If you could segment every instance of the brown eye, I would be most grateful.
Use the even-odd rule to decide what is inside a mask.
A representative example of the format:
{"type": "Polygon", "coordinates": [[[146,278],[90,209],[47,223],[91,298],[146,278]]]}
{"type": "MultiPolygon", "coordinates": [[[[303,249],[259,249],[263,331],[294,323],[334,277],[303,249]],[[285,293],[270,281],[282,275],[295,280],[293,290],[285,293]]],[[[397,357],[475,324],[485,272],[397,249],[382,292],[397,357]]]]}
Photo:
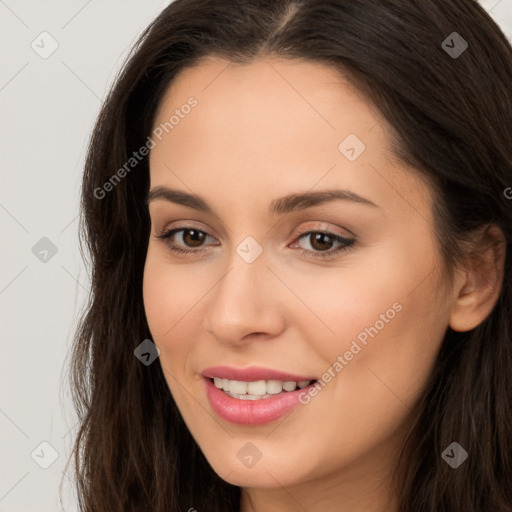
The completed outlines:
{"type": "Polygon", "coordinates": [[[335,257],[343,251],[345,251],[352,247],[355,242],[355,239],[349,239],[333,233],[321,231],[307,231],[297,238],[293,245],[298,246],[303,254],[318,258],[324,258],[335,257]]]}
{"type": "Polygon", "coordinates": [[[334,243],[334,239],[330,235],[323,233],[311,233],[309,236],[309,241],[312,248],[319,251],[323,251],[331,249],[334,243]]]}
{"type": "Polygon", "coordinates": [[[194,229],[187,229],[183,231],[182,239],[185,244],[190,247],[197,247],[201,246],[205,239],[206,234],[204,232],[194,229]]]}
{"type": "Polygon", "coordinates": [[[155,237],[163,241],[171,251],[182,254],[189,253],[198,253],[207,250],[207,242],[210,241],[210,245],[219,245],[215,238],[205,232],[192,227],[181,227],[183,228],[172,229],[165,232],[160,235],[155,235],[155,237]]]}

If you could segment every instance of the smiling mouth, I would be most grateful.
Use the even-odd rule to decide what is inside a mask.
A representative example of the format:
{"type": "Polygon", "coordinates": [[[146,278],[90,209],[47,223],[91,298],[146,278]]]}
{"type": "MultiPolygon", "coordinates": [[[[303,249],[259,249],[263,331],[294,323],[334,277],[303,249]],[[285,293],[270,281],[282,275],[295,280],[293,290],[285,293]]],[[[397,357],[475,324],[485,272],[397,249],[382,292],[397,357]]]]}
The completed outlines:
{"type": "Polygon", "coordinates": [[[263,380],[247,382],[245,381],[232,380],[216,377],[212,378],[208,378],[216,387],[230,397],[242,400],[255,400],[266,399],[295,391],[295,390],[304,388],[315,382],[315,380],[289,381],[269,380],[263,380]]]}

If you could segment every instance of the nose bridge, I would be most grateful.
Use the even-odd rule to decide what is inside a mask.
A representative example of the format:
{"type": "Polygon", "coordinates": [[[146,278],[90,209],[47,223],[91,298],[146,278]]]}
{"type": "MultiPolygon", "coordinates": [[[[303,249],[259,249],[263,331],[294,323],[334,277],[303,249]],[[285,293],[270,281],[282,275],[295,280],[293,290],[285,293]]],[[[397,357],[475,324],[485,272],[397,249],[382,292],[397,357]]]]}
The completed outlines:
{"type": "Polygon", "coordinates": [[[282,327],[283,323],[277,303],[278,299],[277,295],[278,291],[271,283],[273,276],[272,272],[267,268],[267,259],[260,245],[256,246],[255,241],[246,239],[235,248],[230,256],[226,271],[212,290],[204,321],[206,330],[212,333],[219,341],[237,343],[247,335],[252,333],[277,334],[282,327]]]}

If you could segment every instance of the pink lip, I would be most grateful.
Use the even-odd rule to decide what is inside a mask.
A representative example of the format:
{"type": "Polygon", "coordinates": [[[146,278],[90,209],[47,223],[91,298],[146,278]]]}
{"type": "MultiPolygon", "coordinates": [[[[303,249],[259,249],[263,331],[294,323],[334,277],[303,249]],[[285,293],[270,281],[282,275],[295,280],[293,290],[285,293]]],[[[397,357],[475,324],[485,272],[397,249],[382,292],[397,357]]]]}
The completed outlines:
{"type": "Polygon", "coordinates": [[[264,398],[257,400],[243,400],[234,398],[226,394],[215,386],[213,382],[208,378],[203,378],[206,388],[206,393],[210,404],[212,408],[220,417],[229,422],[241,425],[258,425],[267,423],[278,419],[288,413],[299,404],[299,394],[304,392],[307,393],[309,388],[315,384],[313,383],[301,389],[299,388],[294,391],[282,393],[268,398],[264,398]]]}
{"type": "Polygon", "coordinates": [[[307,380],[317,380],[317,377],[311,376],[300,376],[279,371],[261,367],[251,367],[243,369],[225,366],[217,366],[204,369],[201,373],[204,377],[211,378],[217,377],[225,379],[249,382],[253,382],[261,380],[266,380],[293,381],[297,382],[307,380]]]}
{"type": "Polygon", "coordinates": [[[313,386],[314,382],[308,386],[289,392],[284,392],[271,397],[254,400],[244,400],[233,398],[215,386],[211,379],[216,377],[249,382],[260,380],[300,381],[307,380],[316,382],[316,378],[306,377],[275,371],[269,369],[253,367],[244,370],[220,366],[206,369],[202,373],[207,397],[212,408],[218,416],[227,421],[241,425],[260,425],[276,420],[288,413],[299,404],[299,394],[308,392],[309,387],[313,386]]]}

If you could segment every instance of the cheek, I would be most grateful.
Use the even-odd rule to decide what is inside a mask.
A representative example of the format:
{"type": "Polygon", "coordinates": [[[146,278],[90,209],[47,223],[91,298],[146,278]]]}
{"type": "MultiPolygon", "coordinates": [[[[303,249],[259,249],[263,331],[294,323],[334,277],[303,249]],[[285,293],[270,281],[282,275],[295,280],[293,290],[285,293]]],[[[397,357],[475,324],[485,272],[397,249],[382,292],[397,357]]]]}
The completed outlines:
{"type": "Polygon", "coordinates": [[[375,351],[375,356],[387,358],[388,352],[394,352],[399,361],[401,353],[406,354],[416,351],[426,352],[424,339],[432,339],[443,321],[447,326],[447,318],[440,319],[433,313],[440,308],[436,301],[438,273],[434,249],[427,244],[412,250],[406,240],[393,239],[391,243],[364,249],[349,255],[336,267],[299,268],[281,267],[277,269],[281,278],[293,288],[294,297],[290,297],[286,311],[291,324],[300,329],[302,338],[314,344],[314,350],[326,362],[333,362],[351,348],[355,340],[361,347],[357,360],[364,360],[375,351]]]}
{"type": "MultiPolygon", "coordinates": [[[[405,429],[415,405],[423,392],[432,372],[445,329],[443,322],[423,306],[428,303],[429,294],[418,293],[400,298],[401,310],[383,326],[372,318],[368,318],[362,329],[354,324],[341,343],[346,352],[334,351],[331,356],[332,361],[339,355],[343,356],[342,369],[332,381],[335,385],[321,392],[332,398],[332,402],[340,405],[339,409],[324,409],[327,416],[324,421],[331,426],[332,431],[343,432],[343,438],[354,440],[350,449],[354,455],[371,448],[405,429]],[[364,334],[365,343],[360,342],[359,334],[364,334]]],[[[386,299],[377,311],[385,313],[386,299]]]]}
{"type": "MultiPolygon", "coordinates": [[[[302,298],[317,318],[310,315],[295,318],[296,324],[302,326],[302,332],[309,330],[309,339],[315,340],[315,351],[325,363],[323,379],[329,381],[319,394],[328,395],[332,392],[336,403],[344,404],[346,411],[360,411],[352,417],[353,432],[372,430],[367,424],[368,418],[378,416],[382,419],[381,427],[390,429],[403,421],[423,390],[430,375],[448,323],[449,310],[439,293],[440,281],[434,244],[428,245],[428,232],[423,239],[425,244],[412,247],[406,240],[374,249],[366,262],[361,252],[357,257],[347,257],[343,268],[319,272],[314,276],[296,273],[294,292],[302,298]]],[[[330,410],[331,420],[341,428],[346,415],[330,410]]]]}
{"type": "Polygon", "coordinates": [[[185,393],[183,385],[191,371],[190,359],[200,342],[198,335],[198,326],[201,320],[200,302],[211,286],[189,271],[185,272],[180,271],[179,265],[171,265],[159,251],[149,250],[144,270],[143,289],[143,298],[146,317],[153,341],[160,350],[159,362],[169,389],[180,410],[186,410],[191,407],[189,394],[185,393]]]}
{"type": "Polygon", "coordinates": [[[187,357],[192,352],[199,341],[197,334],[197,327],[200,321],[200,304],[211,285],[204,281],[204,277],[195,276],[189,271],[181,273],[178,265],[172,265],[159,254],[153,254],[149,250],[144,271],[143,290],[143,298],[146,317],[153,340],[160,350],[160,362],[167,378],[171,374],[177,377],[181,376],[185,373],[187,357]]]}
{"type": "Polygon", "coordinates": [[[170,264],[158,249],[154,250],[150,247],[144,268],[143,289],[143,296],[144,306],[149,327],[153,336],[161,341],[171,338],[175,331],[187,324],[188,316],[193,313],[195,308],[208,288],[208,284],[204,280],[204,276],[195,275],[190,270],[186,272],[180,271],[180,266],[170,264]]]}

